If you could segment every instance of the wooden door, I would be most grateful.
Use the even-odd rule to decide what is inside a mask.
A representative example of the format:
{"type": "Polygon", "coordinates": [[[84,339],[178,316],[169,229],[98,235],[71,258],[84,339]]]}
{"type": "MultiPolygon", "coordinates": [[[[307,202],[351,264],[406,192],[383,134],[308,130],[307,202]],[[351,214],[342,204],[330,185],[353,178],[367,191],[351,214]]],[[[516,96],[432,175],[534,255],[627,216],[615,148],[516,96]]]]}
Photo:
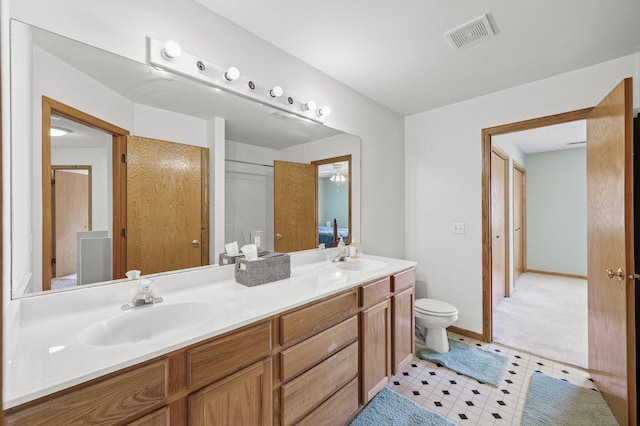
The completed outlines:
{"type": "Polygon", "coordinates": [[[54,245],[52,249],[55,261],[52,277],[57,278],[76,273],[77,267],[77,241],[76,236],[77,232],[90,231],[90,178],[87,169],[80,170],[59,169],[52,165],[52,189],[54,202],[52,211],[54,218],[54,245]]]}
{"type": "Polygon", "coordinates": [[[623,81],[591,111],[587,119],[587,191],[588,263],[588,324],[589,368],[591,376],[620,424],[635,425],[637,420],[636,390],[635,303],[635,281],[627,278],[625,274],[634,274],[634,266],[632,112],[632,78],[623,81]],[[613,276],[609,278],[607,270],[615,272],[621,269],[621,277],[613,276]]]}
{"type": "Polygon", "coordinates": [[[204,265],[208,264],[208,154],[208,149],[195,146],[155,140],[130,135],[127,139],[127,229],[126,233],[127,247],[127,269],[139,269],[144,274],[149,274],[204,265]]]}
{"type": "Polygon", "coordinates": [[[361,361],[362,389],[361,400],[362,404],[366,404],[381,390],[388,384],[391,373],[390,359],[391,355],[390,340],[390,301],[386,300],[361,312],[361,361]]]}
{"type": "Polygon", "coordinates": [[[316,165],[279,161],[274,161],[274,247],[276,252],[289,252],[316,248],[318,244],[318,232],[316,222],[316,165]]]}
{"type": "Polygon", "coordinates": [[[526,173],[524,168],[514,161],[513,174],[513,266],[513,277],[514,291],[516,281],[525,269],[525,243],[526,239],[525,232],[525,217],[526,211],[525,198],[525,191],[526,173]]]}
{"type": "Polygon", "coordinates": [[[217,425],[221,426],[260,425],[270,425],[272,421],[272,360],[268,358],[215,383],[190,396],[189,397],[189,415],[188,424],[194,426],[206,426],[217,425]]]}
{"type": "Polygon", "coordinates": [[[507,183],[508,155],[501,150],[497,146],[492,146],[491,157],[491,233],[492,237],[491,248],[491,260],[492,310],[506,295],[508,260],[507,239],[507,219],[508,221],[506,194],[507,183]]]}

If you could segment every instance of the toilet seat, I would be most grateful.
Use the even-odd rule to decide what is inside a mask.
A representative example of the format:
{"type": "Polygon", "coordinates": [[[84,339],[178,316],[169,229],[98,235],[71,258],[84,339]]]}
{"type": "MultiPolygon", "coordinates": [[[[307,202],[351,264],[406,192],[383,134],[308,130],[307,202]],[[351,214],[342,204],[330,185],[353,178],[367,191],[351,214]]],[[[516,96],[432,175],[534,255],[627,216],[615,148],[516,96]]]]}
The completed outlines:
{"type": "Polygon", "coordinates": [[[448,316],[459,313],[457,309],[454,305],[440,300],[424,298],[425,299],[419,299],[415,301],[415,311],[422,314],[434,316],[448,316]]]}

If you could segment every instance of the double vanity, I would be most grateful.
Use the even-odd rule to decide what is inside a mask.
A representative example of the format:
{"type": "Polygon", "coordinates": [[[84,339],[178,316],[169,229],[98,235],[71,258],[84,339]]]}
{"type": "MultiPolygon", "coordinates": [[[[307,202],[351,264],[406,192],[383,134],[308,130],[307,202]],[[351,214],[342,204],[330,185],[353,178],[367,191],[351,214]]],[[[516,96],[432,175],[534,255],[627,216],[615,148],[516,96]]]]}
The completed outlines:
{"type": "Polygon", "coordinates": [[[4,405],[7,425],[61,424],[202,425],[213,424],[347,424],[413,356],[414,262],[370,256],[335,263],[330,261],[333,250],[314,250],[291,255],[291,278],[249,288],[234,282],[234,266],[199,268],[153,276],[155,291],[164,301],[122,312],[121,305],[130,301],[137,289],[133,281],[21,299],[12,305],[15,324],[8,338],[4,405]]]}

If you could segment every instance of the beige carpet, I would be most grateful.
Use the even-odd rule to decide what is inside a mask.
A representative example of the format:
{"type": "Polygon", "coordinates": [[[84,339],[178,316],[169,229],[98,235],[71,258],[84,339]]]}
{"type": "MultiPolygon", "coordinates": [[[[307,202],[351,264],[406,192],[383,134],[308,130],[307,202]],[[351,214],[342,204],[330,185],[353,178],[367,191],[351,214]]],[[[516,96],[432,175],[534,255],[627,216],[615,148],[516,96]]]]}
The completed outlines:
{"type": "Polygon", "coordinates": [[[588,358],[587,301],[587,280],[528,273],[523,273],[517,281],[515,294],[501,301],[493,312],[493,337],[495,342],[527,351],[540,356],[587,369],[588,358]]]}

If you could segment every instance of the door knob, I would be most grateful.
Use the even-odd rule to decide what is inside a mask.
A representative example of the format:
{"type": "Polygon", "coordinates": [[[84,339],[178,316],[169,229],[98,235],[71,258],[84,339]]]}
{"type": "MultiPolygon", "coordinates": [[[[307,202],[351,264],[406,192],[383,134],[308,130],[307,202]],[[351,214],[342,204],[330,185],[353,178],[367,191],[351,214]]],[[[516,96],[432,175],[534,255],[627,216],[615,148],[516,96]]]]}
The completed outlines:
{"type": "Polygon", "coordinates": [[[613,270],[609,269],[606,270],[608,278],[610,278],[617,277],[619,281],[623,281],[624,277],[625,279],[624,271],[620,268],[618,268],[618,270],[614,272],[613,270]]]}
{"type": "Polygon", "coordinates": [[[276,239],[278,239],[278,240],[283,238],[282,234],[278,233],[276,235],[276,239]]]}
{"type": "Polygon", "coordinates": [[[200,246],[200,242],[197,240],[193,240],[192,242],[192,246],[194,247],[198,247],[200,246]]]}

